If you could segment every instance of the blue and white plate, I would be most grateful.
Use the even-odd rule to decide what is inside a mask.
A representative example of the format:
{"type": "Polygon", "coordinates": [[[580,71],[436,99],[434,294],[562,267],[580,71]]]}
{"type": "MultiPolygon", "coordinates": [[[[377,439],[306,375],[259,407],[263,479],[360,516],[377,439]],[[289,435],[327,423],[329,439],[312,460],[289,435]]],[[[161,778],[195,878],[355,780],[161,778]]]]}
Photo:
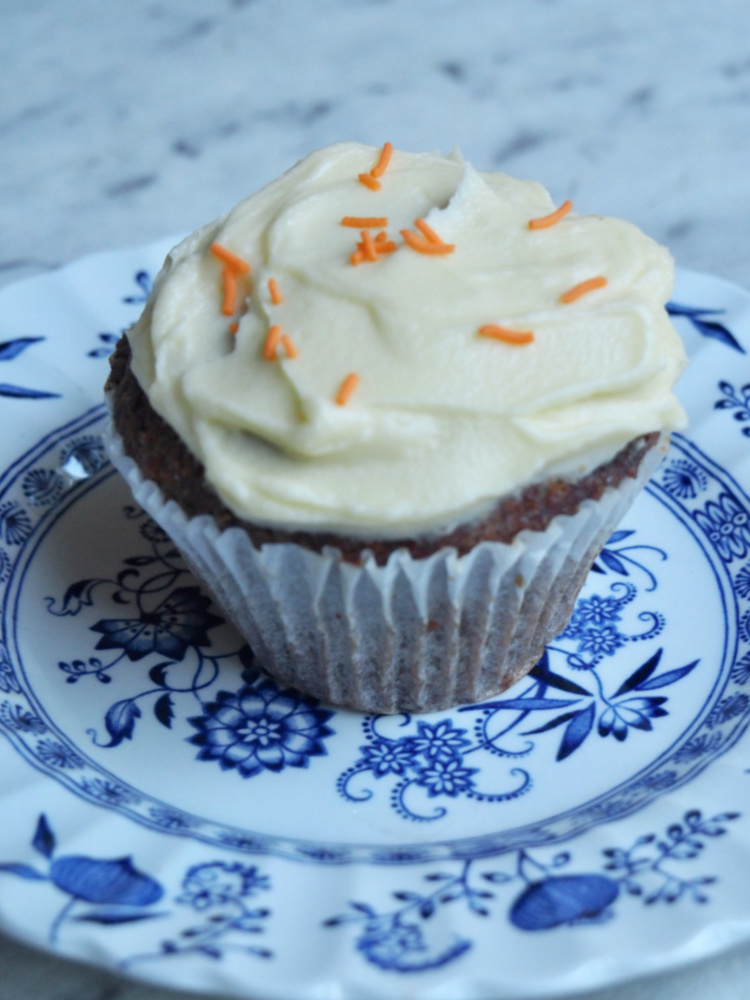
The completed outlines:
{"type": "Polygon", "coordinates": [[[0,865],[0,926],[28,943],[163,984],[248,998],[472,1000],[560,994],[602,985],[700,957],[750,935],[750,527],[750,296],[722,281],[681,273],[670,309],[694,361],[679,386],[692,421],[594,566],[570,624],[528,678],[495,700],[433,715],[373,718],[331,709],[276,686],[187,571],[166,535],[135,506],[103,450],[101,389],[112,344],[137,316],[168,244],[100,255],[0,293],[0,865]]]}

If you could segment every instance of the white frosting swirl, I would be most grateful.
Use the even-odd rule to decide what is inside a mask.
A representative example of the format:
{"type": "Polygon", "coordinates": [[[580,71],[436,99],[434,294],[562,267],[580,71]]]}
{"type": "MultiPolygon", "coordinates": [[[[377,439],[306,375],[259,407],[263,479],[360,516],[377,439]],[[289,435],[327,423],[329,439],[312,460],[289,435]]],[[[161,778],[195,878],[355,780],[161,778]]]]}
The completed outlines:
{"type": "Polygon", "coordinates": [[[611,457],[630,440],[646,432],[680,428],[686,418],[671,389],[685,362],[683,347],[664,309],[674,274],[670,255],[630,223],[572,213],[550,228],[530,231],[528,221],[555,209],[547,192],[536,183],[476,171],[457,154],[394,154],[376,193],[357,181],[377,161],[378,149],[351,143],[319,150],[228,214],[185,240],[169,254],[143,315],[130,333],[134,372],[153,405],[203,462],[209,481],[235,514],[257,523],[385,538],[438,530],[469,519],[532,482],[557,474],[578,476],[611,457]],[[222,264],[209,250],[214,240],[253,265],[252,281],[235,338],[222,311],[222,264]],[[387,234],[400,245],[395,252],[353,267],[349,260],[360,234],[340,224],[343,216],[387,216],[387,234]],[[455,252],[428,256],[410,249],[397,234],[421,216],[455,252]],[[269,363],[262,354],[270,325],[277,324],[291,337],[300,355],[269,363]],[[533,343],[516,347],[478,336],[478,327],[491,323],[535,333],[533,343]],[[580,282],[601,275],[607,285],[564,305],[559,295],[580,282]],[[342,379],[354,371],[361,381],[347,406],[334,402],[342,379]],[[284,302],[272,305],[267,279],[276,278],[284,302]]]}

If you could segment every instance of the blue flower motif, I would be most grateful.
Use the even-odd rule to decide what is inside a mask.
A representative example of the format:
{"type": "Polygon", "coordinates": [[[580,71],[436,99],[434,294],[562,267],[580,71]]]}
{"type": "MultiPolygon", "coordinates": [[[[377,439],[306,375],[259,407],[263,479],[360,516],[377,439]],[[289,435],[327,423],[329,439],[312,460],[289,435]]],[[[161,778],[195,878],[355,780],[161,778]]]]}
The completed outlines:
{"type": "Polygon", "coordinates": [[[667,715],[667,711],[660,707],[667,699],[663,697],[638,697],[628,699],[608,707],[602,714],[599,720],[598,729],[601,736],[606,736],[612,733],[618,741],[622,741],[626,738],[629,727],[645,730],[652,730],[650,719],[667,715]]]}
{"type": "Polygon", "coordinates": [[[211,603],[209,598],[201,594],[198,587],[184,587],[176,589],[151,612],[142,612],[138,619],[104,619],[91,626],[92,631],[104,633],[97,644],[96,649],[122,648],[131,661],[135,661],[155,652],[176,661],[182,659],[190,646],[211,646],[207,631],[223,623],[222,619],[205,610],[211,603]]]}
{"type": "Polygon", "coordinates": [[[370,922],[358,940],[356,946],[370,962],[386,970],[404,970],[423,967],[414,964],[414,960],[428,951],[419,926],[390,917],[370,922]]]}
{"type": "Polygon", "coordinates": [[[744,693],[736,693],[721,700],[713,709],[708,717],[706,724],[709,728],[714,728],[746,712],[750,703],[750,697],[744,693]]]}
{"type": "Polygon", "coordinates": [[[70,749],[58,742],[50,739],[43,739],[37,744],[36,751],[39,759],[48,765],[60,769],[77,769],[83,767],[84,762],[80,756],[70,749]]]}
{"type": "Polygon", "coordinates": [[[13,692],[17,693],[21,691],[14,672],[6,646],[0,640],[0,691],[7,693],[13,692]]]}
{"type": "Polygon", "coordinates": [[[696,736],[679,749],[674,757],[674,763],[691,763],[710,753],[714,752],[722,742],[722,737],[720,733],[715,732],[710,735],[706,733],[702,733],[696,736]]]}
{"type": "Polygon", "coordinates": [[[264,770],[281,771],[285,766],[308,767],[310,757],[328,753],[322,741],[334,731],[325,724],[335,713],[317,708],[315,702],[292,690],[281,691],[272,683],[265,681],[256,686],[244,686],[236,694],[220,691],[216,701],[205,706],[203,715],[188,720],[199,732],[188,740],[202,748],[197,757],[202,760],[217,760],[223,769],[237,768],[244,778],[248,778],[264,770]]]}
{"type": "Polygon", "coordinates": [[[611,622],[621,621],[621,616],[619,612],[622,602],[612,597],[604,597],[595,594],[588,598],[578,600],[569,628],[566,632],[570,631],[577,635],[581,634],[583,630],[591,627],[600,628],[611,622]]]}
{"type": "Polygon", "coordinates": [[[0,505],[0,539],[4,538],[5,542],[9,545],[19,545],[27,539],[32,529],[32,523],[27,513],[17,502],[10,501],[0,505]]]}
{"type": "Polygon", "coordinates": [[[454,759],[461,754],[463,748],[471,745],[471,741],[465,737],[467,730],[454,728],[451,719],[445,719],[433,725],[425,722],[418,722],[418,734],[403,741],[413,755],[421,754],[429,761],[445,761],[454,759]]]}
{"type": "Polygon", "coordinates": [[[64,488],[64,480],[57,471],[50,469],[36,469],[27,473],[22,482],[22,490],[29,504],[33,506],[42,506],[54,503],[60,496],[64,488]]]}
{"type": "Polygon", "coordinates": [[[737,594],[742,598],[748,598],[750,595],[750,565],[746,565],[738,573],[734,584],[737,594]]]}
{"type": "Polygon", "coordinates": [[[389,773],[404,774],[413,761],[414,755],[413,749],[408,745],[408,741],[395,741],[377,740],[372,744],[360,748],[363,754],[363,763],[368,769],[372,770],[377,777],[381,777],[389,773]]]}
{"type": "Polygon", "coordinates": [[[5,700],[0,707],[0,722],[18,732],[30,734],[41,734],[46,732],[48,727],[40,718],[20,705],[13,705],[5,700]]]}
{"type": "Polygon", "coordinates": [[[632,794],[644,789],[660,792],[664,791],[672,787],[676,782],[678,778],[677,772],[673,770],[659,772],[655,774],[648,775],[631,785],[629,791],[632,794]]]}
{"type": "Polygon", "coordinates": [[[193,821],[187,814],[165,807],[160,807],[154,806],[148,810],[155,823],[165,829],[172,830],[185,830],[189,829],[195,825],[193,821]]]}
{"type": "Polygon", "coordinates": [[[707,478],[704,472],[693,464],[683,459],[679,459],[672,462],[663,474],[662,481],[664,489],[673,496],[679,499],[694,499],[707,485],[707,478]]]}
{"type": "Polygon", "coordinates": [[[188,904],[197,910],[203,910],[213,906],[230,903],[252,895],[257,891],[271,889],[270,878],[261,874],[255,866],[247,866],[240,863],[213,862],[193,866],[188,870],[182,884],[183,893],[175,901],[188,904]]]}
{"type": "Polygon", "coordinates": [[[455,757],[451,759],[436,758],[426,766],[418,769],[417,784],[426,787],[430,796],[446,795],[454,797],[475,787],[471,776],[479,771],[475,768],[467,768],[462,766],[462,757],[455,757]]]}
{"type": "Polygon", "coordinates": [[[84,779],[81,783],[82,790],[98,800],[110,805],[116,806],[133,805],[141,801],[140,796],[123,786],[111,780],[98,778],[84,779]]]}
{"type": "Polygon", "coordinates": [[[88,478],[102,468],[107,463],[107,454],[101,439],[95,436],[85,436],[71,442],[71,444],[62,451],[60,462],[61,468],[72,480],[82,480],[88,478]]]}
{"type": "Polygon", "coordinates": [[[750,653],[746,653],[733,667],[731,673],[731,679],[737,684],[741,686],[745,685],[750,679],[750,653]]]}
{"type": "Polygon", "coordinates": [[[612,655],[619,648],[625,645],[626,639],[613,624],[607,624],[600,628],[583,630],[579,636],[579,651],[590,652],[597,658],[607,655],[612,655]]]}
{"type": "Polygon", "coordinates": [[[724,560],[729,562],[735,557],[743,557],[747,555],[750,542],[750,526],[748,513],[742,508],[734,497],[727,493],[722,493],[718,502],[708,501],[705,511],[697,511],[694,516],[698,524],[724,560]]]}

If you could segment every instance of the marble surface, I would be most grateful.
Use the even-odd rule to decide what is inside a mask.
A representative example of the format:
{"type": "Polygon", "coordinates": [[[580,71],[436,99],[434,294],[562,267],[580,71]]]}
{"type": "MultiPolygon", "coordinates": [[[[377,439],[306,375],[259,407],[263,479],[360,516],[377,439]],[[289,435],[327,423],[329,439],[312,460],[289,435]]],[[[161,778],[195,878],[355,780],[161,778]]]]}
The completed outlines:
{"type": "MultiPolygon", "coordinates": [[[[628,3],[588,0],[325,0],[305,4],[288,0],[0,0],[0,285],[34,275],[93,251],[136,244],[191,229],[226,209],[315,147],[347,137],[416,150],[458,146],[475,165],[542,180],[558,201],[570,196],[579,211],[626,216],[670,248],[680,266],[706,271],[750,288],[750,57],[746,0],[632,0],[628,3]]],[[[166,1000],[171,994],[35,952],[0,935],[0,1000],[166,1000]]],[[[598,1000],[741,997],[750,991],[749,944],[687,970],[590,995],[598,1000]]]]}

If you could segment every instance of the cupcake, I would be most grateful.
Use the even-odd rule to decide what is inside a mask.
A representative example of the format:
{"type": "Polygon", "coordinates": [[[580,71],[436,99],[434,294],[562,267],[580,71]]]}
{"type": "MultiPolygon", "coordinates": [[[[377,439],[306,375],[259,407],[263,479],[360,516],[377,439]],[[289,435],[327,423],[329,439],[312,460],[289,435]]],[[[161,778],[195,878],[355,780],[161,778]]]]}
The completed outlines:
{"type": "Polygon", "coordinates": [[[665,433],[684,426],[685,414],[671,391],[686,356],[664,309],[674,276],[669,254],[626,221],[576,214],[568,202],[557,208],[539,184],[474,170],[460,155],[412,154],[349,143],[322,149],[177,246],[168,256],[141,317],[117,346],[107,387],[112,416],[110,452],[140,504],[167,531],[274,678],[326,702],[372,712],[429,711],[491,697],[523,676],[566,623],[595,556],[663,455],[665,433]]]}

